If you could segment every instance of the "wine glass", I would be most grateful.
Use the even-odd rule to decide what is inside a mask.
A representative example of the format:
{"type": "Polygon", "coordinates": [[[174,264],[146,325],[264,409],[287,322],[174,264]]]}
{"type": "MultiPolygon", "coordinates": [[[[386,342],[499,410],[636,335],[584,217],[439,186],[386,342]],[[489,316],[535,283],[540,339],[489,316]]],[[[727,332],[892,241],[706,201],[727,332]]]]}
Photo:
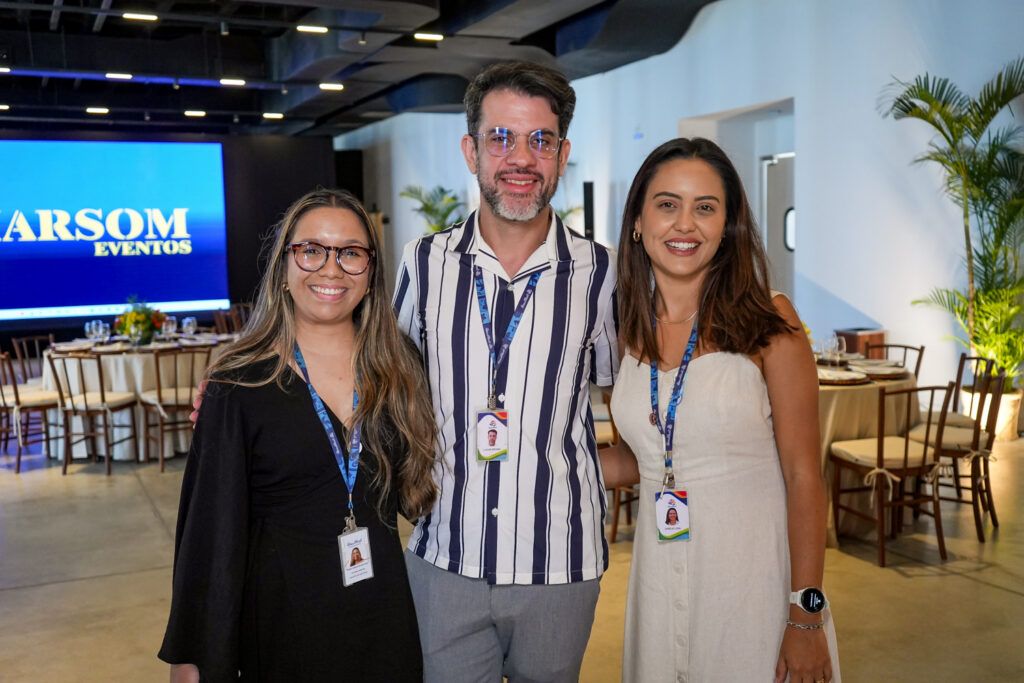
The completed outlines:
{"type": "Polygon", "coordinates": [[[100,333],[99,338],[105,342],[110,339],[111,333],[111,326],[109,323],[100,321],[100,333]]]}
{"type": "Polygon", "coordinates": [[[95,326],[96,320],[89,320],[84,325],[84,329],[86,338],[90,340],[94,339],[96,336],[95,326]]]}
{"type": "Polygon", "coordinates": [[[169,338],[169,337],[173,336],[177,329],[177,317],[170,315],[165,318],[162,329],[164,336],[169,338]]]}
{"type": "Polygon", "coordinates": [[[129,326],[128,333],[129,338],[133,346],[138,346],[141,340],[143,331],[141,324],[134,323],[129,326]]]}
{"type": "Polygon", "coordinates": [[[197,324],[196,318],[192,316],[187,316],[182,321],[182,330],[183,334],[187,336],[191,336],[195,334],[196,330],[197,324]]]}

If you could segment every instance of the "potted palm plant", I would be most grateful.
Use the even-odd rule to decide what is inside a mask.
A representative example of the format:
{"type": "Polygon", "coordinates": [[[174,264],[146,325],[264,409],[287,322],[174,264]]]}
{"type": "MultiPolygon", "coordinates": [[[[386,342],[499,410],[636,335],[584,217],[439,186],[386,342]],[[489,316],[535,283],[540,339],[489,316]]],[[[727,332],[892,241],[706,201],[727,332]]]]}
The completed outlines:
{"type": "Polygon", "coordinates": [[[408,186],[399,195],[419,202],[419,206],[414,210],[425,219],[429,232],[438,232],[445,229],[451,225],[460,222],[464,219],[460,210],[465,206],[455,192],[439,185],[430,190],[417,186],[408,186]]]}
{"type": "MultiPolygon", "coordinates": [[[[977,97],[968,96],[949,80],[924,74],[910,82],[896,81],[889,86],[896,92],[883,108],[883,115],[925,121],[937,131],[937,137],[915,162],[936,162],[945,170],[945,191],[961,210],[965,249],[966,289],[936,288],[918,303],[935,306],[953,314],[965,336],[958,339],[975,354],[994,359],[999,367],[1006,369],[1011,386],[1020,380],[1024,358],[1024,318],[1021,304],[1024,293],[1024,273],[1020,261],[1024,232],[1024,156],[1013,146],[1022,140],[1022,129],[1016,125],[993,127],[994,119],[1024,93],[1024,56],[1006,65],[995,77],[983,85],[977,97]]],[[[1022,391],[1004,395],[1000,438],[1016,439],[1022,391]]]]}

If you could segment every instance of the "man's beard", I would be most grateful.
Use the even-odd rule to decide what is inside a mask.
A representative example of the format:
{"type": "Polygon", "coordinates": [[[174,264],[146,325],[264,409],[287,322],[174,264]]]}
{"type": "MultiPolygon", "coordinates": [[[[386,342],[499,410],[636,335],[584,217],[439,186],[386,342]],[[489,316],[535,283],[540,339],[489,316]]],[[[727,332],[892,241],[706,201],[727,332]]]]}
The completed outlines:
{"type": "MultiPolygon", "coordinates": [[[[532,202],[524,206],[510,206],[502,201],[502,197],[497,185],[497,177],[490,183],[486,182],[478,171],[477,175],[481,196],[494,214],[506,220],[518,222],[525,222],[533,220],[547,207],[557,188],[559,176],[555,175],[549,183],[545,183],[542,175],[538,173],[519,171],[518,174],[530,173],[541,181],[540,190],[532,202]]],[[[476,167],[480,168],[479,159],[476,167]]]]}

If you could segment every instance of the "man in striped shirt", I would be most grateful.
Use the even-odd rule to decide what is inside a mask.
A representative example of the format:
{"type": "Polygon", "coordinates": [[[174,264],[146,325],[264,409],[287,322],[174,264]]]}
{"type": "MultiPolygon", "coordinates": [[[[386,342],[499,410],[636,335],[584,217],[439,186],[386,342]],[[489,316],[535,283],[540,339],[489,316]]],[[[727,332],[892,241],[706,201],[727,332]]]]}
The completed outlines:
{"type": "Polygon", "coordinates": [[[468,129],[461,145],[469,170],[477,176],[483,202],[464,223],[406,245],[393,302],[401,325],[419,345],[428,369],[440,433],[441,462],[435,471],[441,494],[432,512],[418,521],[406,556],[418,617],[428,681],[556,681],[576,681],[593,620],[599,578],[607,566],[608,551],[603,532],[605,495],[599,471],[588,384],[610,385],[617,370],[614,254],[566,229],[549,204],[568,159],[570,144],[565,138],[575,104],[575,93],[562,73],[533,63],[496,64],[477,75],[465,95],[468,129]],[[504,442],[491,449],[486,436],[494,426],[504,442]]]}

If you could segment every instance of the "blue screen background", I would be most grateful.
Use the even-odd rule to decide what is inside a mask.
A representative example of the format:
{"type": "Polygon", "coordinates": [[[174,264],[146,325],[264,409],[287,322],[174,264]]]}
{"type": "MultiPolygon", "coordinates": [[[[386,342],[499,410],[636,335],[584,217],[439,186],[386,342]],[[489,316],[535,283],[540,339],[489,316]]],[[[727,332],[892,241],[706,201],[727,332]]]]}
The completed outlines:
{"type": "MultiPolygon", "coordinates": [[[[0,290],[0,319],[81,315],[82,311],[60,311],[69,307],[122,305],[131,294],[172,311],[227,306],[228,293],[222,145],[216,143],[60,141],[0,141],[0,270],[5,284],[0,290]],[[115,209],[133,209],[145,217],[144,209],[159,209],[168,220],[174,208],[187,208],[187,224],[192,253],[175,255],[95,256],[95,241],[2,241],[17,210],[24,213],[34,232],[39,235],[39,210],[62,210],[72,214],[68,230],[75,233],[75,214],[82,208],[98,209],[104,218],[115,209]]],[[[122,230],[127,231],[128,217],[121,217],[122,230]]],[[[99,241],[114,242],[115,238],[105,235],[99,241]]],[[[16,229],[9,236],[18,239],[16,229]]],[[[145,241],[145,232],[136,240],[145,241]]]]}

